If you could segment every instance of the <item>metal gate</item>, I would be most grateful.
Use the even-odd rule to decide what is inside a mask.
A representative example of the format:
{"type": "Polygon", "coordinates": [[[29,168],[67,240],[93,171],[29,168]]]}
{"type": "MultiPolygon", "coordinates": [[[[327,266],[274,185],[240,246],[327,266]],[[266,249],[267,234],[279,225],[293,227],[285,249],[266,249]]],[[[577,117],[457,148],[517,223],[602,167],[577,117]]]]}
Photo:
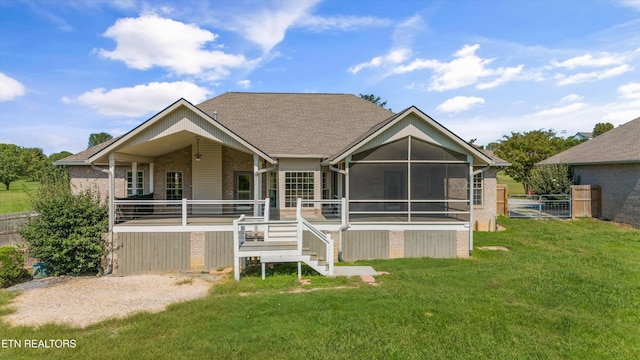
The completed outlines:
{"type": "Polygon", "coordinates": [[[572,218],[571,197],[569,194],[555,194],[533,195],[515,194],[508,197],[508,216],[511,218],[572,218]]]}

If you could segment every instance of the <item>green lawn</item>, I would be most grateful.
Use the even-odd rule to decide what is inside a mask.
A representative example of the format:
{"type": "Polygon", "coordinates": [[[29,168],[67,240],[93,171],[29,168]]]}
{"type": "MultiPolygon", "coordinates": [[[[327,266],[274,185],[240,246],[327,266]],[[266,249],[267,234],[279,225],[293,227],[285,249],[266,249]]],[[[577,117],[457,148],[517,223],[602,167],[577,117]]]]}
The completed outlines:
{"type": "Polygon", "coordinates": [[[31,210],[31,209],[27,192],[38,187],[39,182],[27,181],[23,180],[19,180],[11,183],[10,190],[6,190],[4,184],[0,184],[0,214],[25,211],[31,210]]]}
{"type": "Polygon", "coordinates": [[[499,171],[497,174],[497,184],[506,184],[508,188],[508,194],[523,194],[525,193],[523,185],[519,183],[514,180],[508,175],[503,171],[499,171]]]}
{"type": "MultiPolygon", "coordinates": [[[[355,288],[327,289],[302,293],[282,292],[291,289],[353,285],[353,281],[311,276],[311,285],[299,286],[294,275],[273,275],[263,281],[257,277],[244,277],[239,284],[232,281],[214,286],[207,298],[171,306],[169,310],[158,314],[141,314],[122,320],[111,320],[81,330],[52,325],[36,329],[0,327],[0,339],[75,339],[76,349],[0,349],[0,358],[95,359],[225,359],[230,358],[285,359],[311,358],[344,359],[640,359],[640,231],[589,219],[570,221],[547,221],[500,219],[507,230],[499,233],[475,233],[475,246],[505,245],[511,252],[475,250],[472,259],[402,259],[361,262],[390,273],[378,277],[378,287],[355,281],[355,288]]],[[[7,303],[13,294],[0,291],[0,304],[7,303]]]]}

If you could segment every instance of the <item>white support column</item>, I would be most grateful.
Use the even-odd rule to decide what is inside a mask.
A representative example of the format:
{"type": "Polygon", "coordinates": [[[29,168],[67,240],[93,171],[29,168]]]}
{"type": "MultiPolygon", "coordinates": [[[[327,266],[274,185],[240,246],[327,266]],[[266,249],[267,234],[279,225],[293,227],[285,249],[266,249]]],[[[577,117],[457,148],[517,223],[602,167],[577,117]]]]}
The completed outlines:
{"type": "Polygon", "coordinates": [[[108,203],[108,208],[109,212],[108,216],[109,220],[109,232],[112,232],[115,220],[115,206],[114,202],[115,200],[115,154],[111,153],[109,156],[109,180],[108,203]]]}
{"type": "Polygon", "coordinates": [[[148,182],[149,180],[148,189],[148,193],[153,193],[154,191],[154,163],[152,162],[153,163],[149,163],[149,173],[148,182]]]}
{"type": "Polygon", "coordinates": [[[351,161],[351,155],[349,155],[345,160],[345,170],[346,174],[345,177],[345,187],[344,191],[346,200],[347,198],[346,205],[346,222],[348,223],[350,222],[349,215],[349,205],[350,195],[349,191],[350,185],[350,178],[349,171],[350,173],[349,165],[351,161]]]}
{"type": "Polygon", "coordinates": [[[187,218],[188,207],[187,202],[187,198],[183,198],[182,201],[182,207],[181,205],[182,213],[182,226],[187,226],[188,221],[187,218]]]}
{"type": "Polygon", "coordinates": [[[137,195],[137,163],[138,162],[134,161],[131,166],[132,176],[132,194],[133,196],[137,195]]]}
{"type": "Polygon", "coordinates": [[[469,211],[469,256],[471,256],[473,252],[473,203],[473,158],[471,155],[467,155],[467,161],[469,162],[468,191],[468,197],[469,203],[468,201],[469,211]]]}
{"type": "Polygon", "coordinates": [[[259,157],[256,153],[253,156],[253,165],[254,181],[253,188],[254,192],[253,196],[254,202],[254,217],[257,217],[259,213],[258,212],[258,202],[260,195],[259,191],[260,189],[257,183],[259,178],[259,173],[258,175],[259,167],[259,157]]]}

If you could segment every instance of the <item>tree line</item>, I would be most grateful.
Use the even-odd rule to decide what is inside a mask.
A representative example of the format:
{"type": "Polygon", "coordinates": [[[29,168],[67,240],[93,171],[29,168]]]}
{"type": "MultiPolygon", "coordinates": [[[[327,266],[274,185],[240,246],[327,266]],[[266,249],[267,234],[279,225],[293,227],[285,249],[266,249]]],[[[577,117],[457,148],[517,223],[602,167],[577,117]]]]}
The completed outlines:
{"type": "MultiPolygon", "coordinates": [[[[54,172],[62,170],[60,168],[53,165],[53,163],[73,154],[68,151],[63,151],[46,156],[41,148],[27,148],[12,144],[0,144],[0,183],[5,185],[6,190],[9,190],[11,183],[17,180],[24,179],[34,181],[38,181],[54,172]]],[[[109,133],[102,132],[100,133],[93,133],[89,135],[88,147],[91,147],[113,138],[109,133]]]]}
{"type": "MultiPolygon", "coordinates": [[[[534,173],[535,164],[550,157],[588,140],[577,140],[572,137],[566,138],[559,137],[553,129],[546,130],[540,129],[526,132],[511,132],[511,135],[504,135],[502,139],[487,145],[487,149],[494,151],[496,155],[512,164],[510,167],[505,168],[504,172],[516,181],[522,184],[527,192],[531,190],[538,190],[541,176],[534,173]]],[[[599,123],[594,126],[593,137],[600,135],[614,127],[611,123],[599,123]]],[[[541,170],[558,173],[558,171],[565,171],[567,179],[572,176],[569,169],[556,169],[541,170]]]]}

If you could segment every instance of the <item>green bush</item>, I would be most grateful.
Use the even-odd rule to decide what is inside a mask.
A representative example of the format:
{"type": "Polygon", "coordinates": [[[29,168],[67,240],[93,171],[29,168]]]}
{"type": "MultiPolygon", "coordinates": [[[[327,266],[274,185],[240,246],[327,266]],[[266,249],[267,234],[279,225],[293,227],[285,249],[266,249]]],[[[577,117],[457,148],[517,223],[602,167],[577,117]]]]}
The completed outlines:
{"type": "Polygon", "coordinates": [[[22,255],[13,247],[0,247],[0,284],[2,288],[8,287],[19,282],[24,274],[24,261],[22,255]]]}
{"type": "Polygon", "coordinates": [[[538,166],[531,171],[529,182],[530,189],[538,194],[570,194],[572,185],[574,184],[574,178],[572,170],[567,165],[559,164],[548,164],[544,165],[538,166]]]}
{"type": "Polygon", "coordinates": [[[73,275],[98,274],[102,272],[101,263],[102,258],[106,253],[106,245],[101,236],[108,230],[108,218],[107,205],[101,202],[96,192],[86,190],[77,194],[72,194],[68,179],[64,173],[58,176],[45,180],[32,196],[33,208],[41,214],[29,222],[20,230],[20,234],[28,242],[30,254],[45,264],[48,273],[55,276],[62,275],[73,275]]]}

